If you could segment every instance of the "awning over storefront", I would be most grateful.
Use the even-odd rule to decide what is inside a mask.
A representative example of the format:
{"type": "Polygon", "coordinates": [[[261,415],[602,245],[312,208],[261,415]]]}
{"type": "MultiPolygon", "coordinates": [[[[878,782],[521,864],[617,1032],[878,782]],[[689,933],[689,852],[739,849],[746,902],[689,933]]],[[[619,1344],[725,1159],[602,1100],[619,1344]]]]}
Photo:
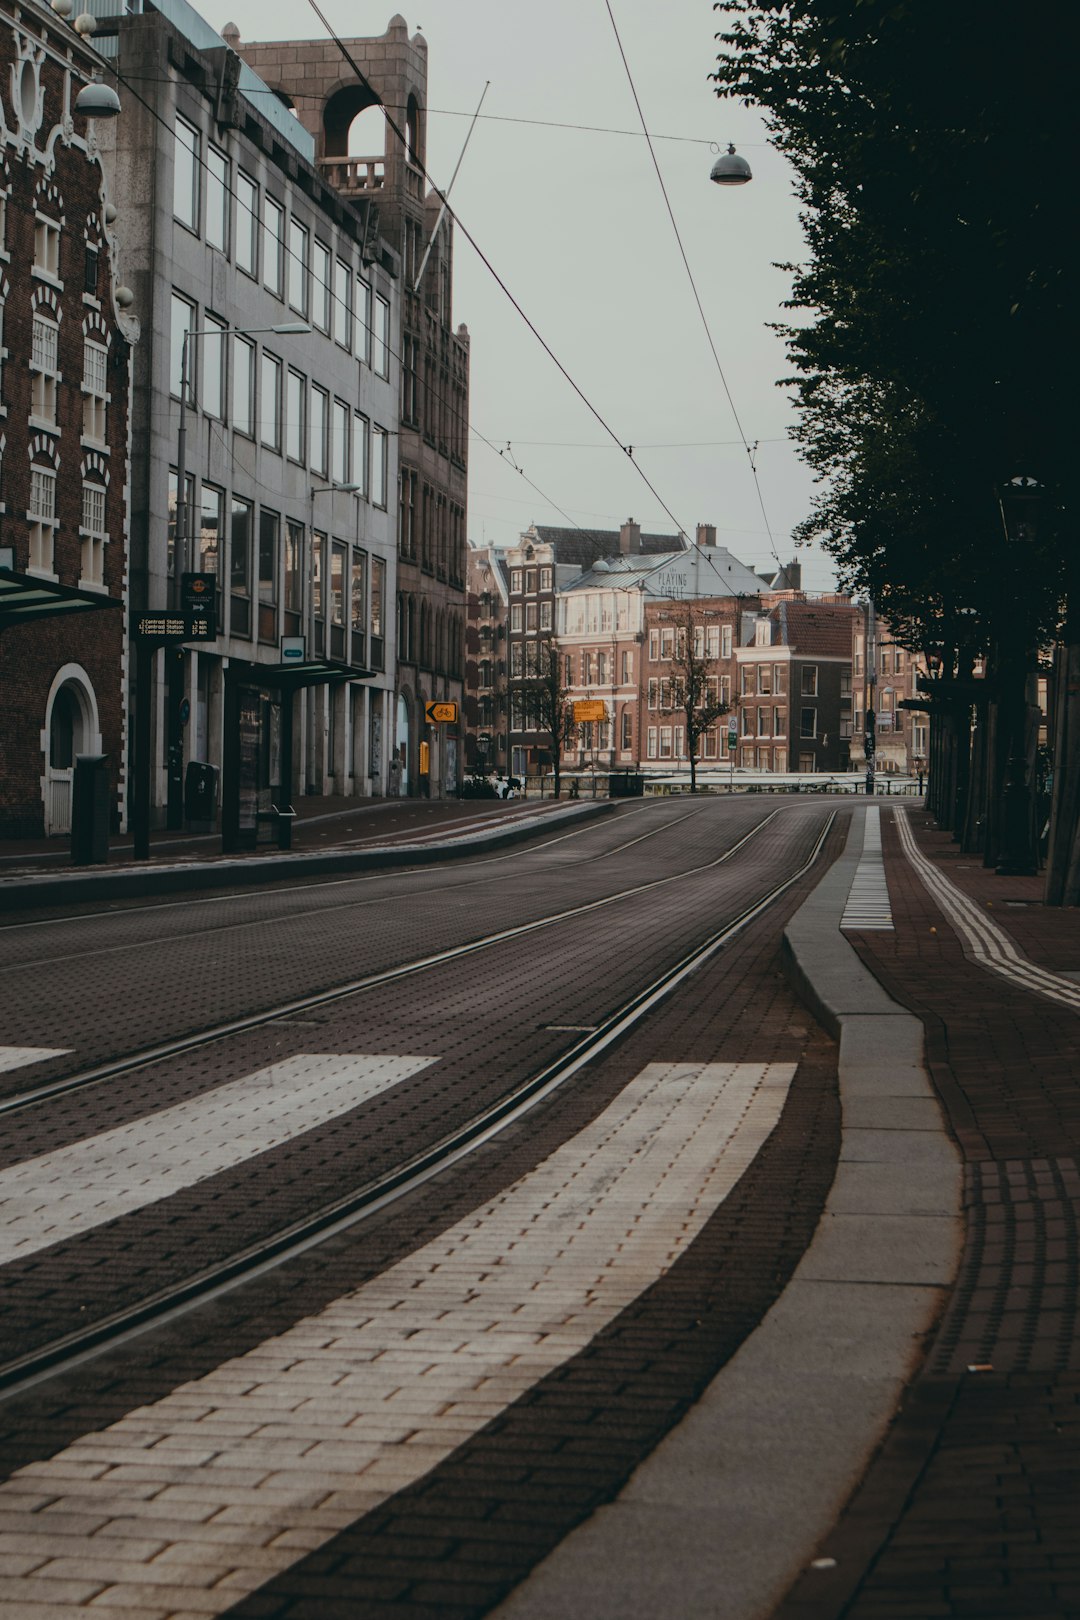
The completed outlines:
{"type": "Polygon", "coordinates": [[[110,608],[119,608],[123,605],[118,598],[66,586],[0,566],[0,629],[13,625],[27,624],[61,614],[70,616],[110,608]]]}
{"type": "Polygon", "coordinates": [[[247,661],[230,658],[228,672],[231,679],[239,684],[265,689],[286,696],[304,688],[320,685],[336,685],[354,681],[371,679],[373,671],[334,660],[317,660],[275,664],[247,661]]]}

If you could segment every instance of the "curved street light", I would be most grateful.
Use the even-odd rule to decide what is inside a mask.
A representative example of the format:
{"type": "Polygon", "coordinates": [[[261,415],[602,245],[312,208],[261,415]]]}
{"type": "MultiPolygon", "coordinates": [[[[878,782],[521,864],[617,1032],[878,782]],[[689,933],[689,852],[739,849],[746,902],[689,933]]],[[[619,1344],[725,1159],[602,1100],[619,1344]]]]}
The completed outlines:
{"type": "Polygon", "coordinates": [[[727,186],[743,185],[752,179],[752,172],[747,161],[737,154],[733,144],[729,144],[727,152],[720,155],[712,166],[710,178],[714,183],[727,186]]]}

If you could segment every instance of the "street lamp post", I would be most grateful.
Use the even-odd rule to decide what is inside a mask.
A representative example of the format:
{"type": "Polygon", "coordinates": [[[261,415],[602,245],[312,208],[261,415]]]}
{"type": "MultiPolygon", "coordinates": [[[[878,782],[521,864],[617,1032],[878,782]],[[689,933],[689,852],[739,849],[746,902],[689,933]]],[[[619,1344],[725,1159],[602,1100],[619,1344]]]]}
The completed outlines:
{"type": "MultiPolygon", "coordinates": [[[[183,574],[191,572],[192,555],[190,548],[186,488],[186,450],[189,383],[189,358],[192,342],[208,335],[224,338],[235,335],[246,336],[268,333],[283,335],[306,335],[313,329],[307,322],[283,322],[255,328],[228,326],[185,330],[181,346],[180,401],[177,440],[177,486],[172,575],[171,606],[178,611],[182,608],[183,574]]],[[[168,745],[166,824],[168,830],[179,830],[183,824],[183,726],[181,717],[186,659],[180,648],[168,649],[167,683],[168,745]]]]}

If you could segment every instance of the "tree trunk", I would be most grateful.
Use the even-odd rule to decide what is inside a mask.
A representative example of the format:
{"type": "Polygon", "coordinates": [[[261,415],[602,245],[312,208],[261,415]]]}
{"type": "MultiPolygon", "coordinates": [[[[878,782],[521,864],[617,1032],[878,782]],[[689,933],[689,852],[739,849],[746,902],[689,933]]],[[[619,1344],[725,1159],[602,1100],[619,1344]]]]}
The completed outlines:
{"type": "Polygon", "coordinates": [[[1080,642],[1073,641],[1071,645],[1059,645],[1055,652],[1053,770],[1050,829],[1045,900],[1051,906],[1080,906],[1080,642]]]}

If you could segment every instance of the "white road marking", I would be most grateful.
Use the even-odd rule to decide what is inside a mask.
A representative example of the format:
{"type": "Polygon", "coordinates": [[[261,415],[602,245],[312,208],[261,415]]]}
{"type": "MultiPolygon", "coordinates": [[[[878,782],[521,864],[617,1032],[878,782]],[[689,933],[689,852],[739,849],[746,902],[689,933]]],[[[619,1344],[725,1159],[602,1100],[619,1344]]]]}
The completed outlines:
{"type": "Polygon", "coordinates": [[[984,968],[1073,1010],[1080,1011],[1080,986],[1064,976],[1043,968],[1023,955],[1009,936],[993,922],[984,910],[923,856],[912,834],[904,807],[897,807],[897,822],[902,848],[926,888],[956,931],[967,955],[984,968]]]}
{"type": "Polygon", "coordinates": [[[331,1120],[436,1061],[430,1056],[296,1055],[193,1099],[0,1172],[0,1265],[165,1198],[331,1120]]]}
{"type": "Polygon", "coordinates": [[[49,1458],[18,1470],[0,1489],[0,1554],[15,1551],[22,1562],[4,1583],[11,1612],[22,1602],[47,1604],[50,1620],[85,1617],[88,1605],[142,1620],[163,1620],[175,1611],[219,1614],[384,1500],[420,1478],[546,1374],[570,1359],[681,1256],[754,1158],[778,1121],[794,1073],[794,1064],[650,1064],[592,1124],[510,1188],[386,1272],[275,1338],[49,1458]]]}
{"type": "Polygon", "coordinates": [[[0,1046],[0,1073],[8,1072],[20,1067],[66,1055],[73,1049],[55,1049],[35,1047],[0,1046]]]}
{"type": "Polygon", "coordinates": [[[894,926],[883,858],[879,806],[867,806],[864,817],[863,848],[858,862],[841,922],[841,929],[865,931],[874,930],[892,930],[894,926]]]}

